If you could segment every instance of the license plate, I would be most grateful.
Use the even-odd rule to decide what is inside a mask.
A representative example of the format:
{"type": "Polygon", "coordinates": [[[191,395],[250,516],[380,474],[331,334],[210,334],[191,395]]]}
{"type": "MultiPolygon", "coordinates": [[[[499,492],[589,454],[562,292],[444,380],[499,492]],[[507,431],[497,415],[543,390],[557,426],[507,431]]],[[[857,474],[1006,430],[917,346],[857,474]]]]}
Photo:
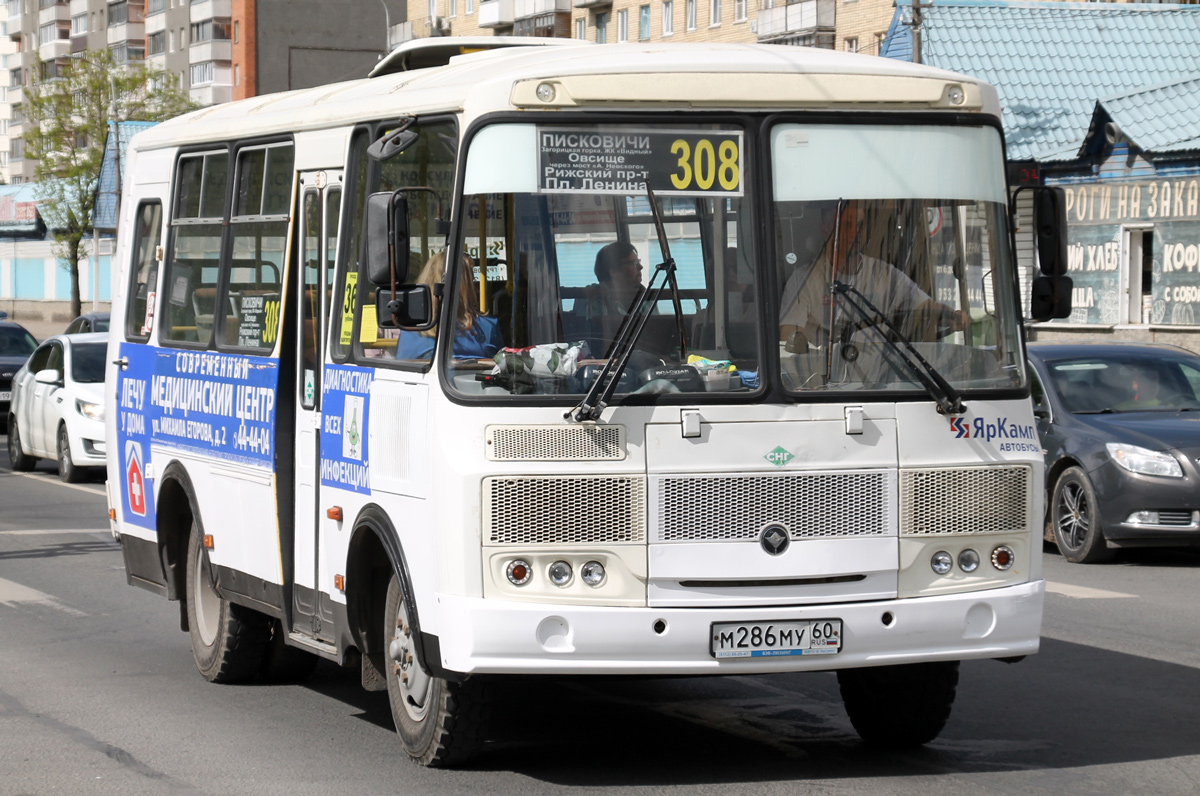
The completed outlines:
{"type": "Polygon", "coordinates": [[[0,392],[0,401],[11,401],[12,394],[9,390],[4,392],[0,392]]]}
{"type": "Polygon", "coordinates": [[[711,627],[710,653],[716,658],[770,657],[829,654],[835,654],[841,650],[842,623],[841,619],[819,619],[762,623],[714,623],[711,627]]]}

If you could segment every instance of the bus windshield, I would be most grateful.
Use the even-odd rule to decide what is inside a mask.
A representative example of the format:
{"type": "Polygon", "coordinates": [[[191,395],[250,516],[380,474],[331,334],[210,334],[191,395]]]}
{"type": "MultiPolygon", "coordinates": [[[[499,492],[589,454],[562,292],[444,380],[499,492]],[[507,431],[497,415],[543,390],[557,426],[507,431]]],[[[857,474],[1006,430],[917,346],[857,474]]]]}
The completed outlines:
{"type": "Polygon", "coordinates": [[[675,289],[668,285],[656,300],[644,301],[645,325],[617,387],[617,395],[747,390],[760,369],[751,185],[741,168],[743,137],[741,129],[716,125],[542,126],[520,124],[489,127],[476,136],[468,153],[460,288],[451,362],[451,381],[458,392],[493,394],[580,394],[588,389],[644,285],[650,285],[667,247],[675,266],[675,289]],[[665,241],[658,238],[646,175],[664,226],[665,241]]]}
{"type": "Polygon", "coordinates": [[[753,198],[760,187],[745,166],[748,142],[756,137],[733,125],[496,125],[483,129],[471,143],[466,162],[464,209],[447,379],[464,395],[577,395],[587,391],[645,285],[666,284],[656,300],[644,301],[645,325],[614,391],[619,396],[755,391],[775,372],[784,390],[794,394],[856,392],[928,393],[931,382],[950,385],[952,391],[1019,388],[1023,375],[1008,232],[1000,133],[993,128],[938,125],[816,124],[785,121],[770,129],[768,162],[771,191],[768,219],[773,252],[763,257],[753,198]],[[654,271],[665,260],[664,243],[675,266],[677,289],[654,271]],[[663,220],[661,241],[650,196],[663,220]]]}
{"type": "Polygon", "coordinates": [[[1019,387],[1022,371],[1009,247],[999,132],[989,127],[903,126],[783,123],[772,128],[772,221],[777,255],[771,286],[779,297],[780,378],[788,391],[913,390],[927,382],[911,352],[915,352],[956,390],[1019,387]]]}

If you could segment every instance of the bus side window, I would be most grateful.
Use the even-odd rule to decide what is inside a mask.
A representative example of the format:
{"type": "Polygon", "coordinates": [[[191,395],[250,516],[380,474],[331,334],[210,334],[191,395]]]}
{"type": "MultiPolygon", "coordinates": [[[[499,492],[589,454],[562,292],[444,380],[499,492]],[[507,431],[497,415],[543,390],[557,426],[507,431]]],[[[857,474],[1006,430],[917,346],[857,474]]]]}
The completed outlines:
{"type": "Polygon", "coordinates": [[[133,251],[133,263],[126,318],[126,339],[144,342],[148,340],[153,327],[153,318],[160,260],[158,253],[161,245],[162,207],[161,202],[154,200],[142,203],[138,209],[133,251]]]}
{"type": "Polygon", "coordinates": [[[228,167],[228,154],[224,149],[182,156],[178,162],[171,228],[171,239],[163,284],[165,299],[160,339],[164,341],[205,346],[210,342],[215,320],[217,284],[225,213],[228,167]]]}
{"type": "Polygon", "coordinates": [[[280,325],[281,274],[287,238],[294,156],[292,144],[288,143],[242,148],[237,155],[235,206],[231,218],[232,252],[225,289],[227,293],[217,305],[225,312],[220,347],[258,350],[265,353],[274,349],[280,325]]]}

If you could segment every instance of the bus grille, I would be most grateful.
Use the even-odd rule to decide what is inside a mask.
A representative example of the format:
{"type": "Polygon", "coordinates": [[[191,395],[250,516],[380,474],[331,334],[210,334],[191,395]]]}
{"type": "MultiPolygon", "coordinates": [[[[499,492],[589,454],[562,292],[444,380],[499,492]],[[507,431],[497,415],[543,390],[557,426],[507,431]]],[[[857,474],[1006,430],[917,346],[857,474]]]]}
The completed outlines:
{"type": "Polygon", "coordinates": [[[901,535],[912,536],[1021,532],[1029,528],[1032,499],[1032,470],[1026,465],[952,469],[920,469],[902,470],[900,477],[901,535]]]}
{"type": "Polygon", "coordinates": [[[483,480],[483,522],[488,543],[504,545],[641,543],[645,540],[646,509],[645,482],[641,475],[621,476],[570,476],[490,477],[483,480]]]}
{"type": "Polygon", "coordinates": [[[621,460],[625,459],[624,427],[619,425],[589,426],[559,426],[490,426],[487,430],[486,454],[488,459],[494,461],[562,461],[621,460]]]}
{"type": "Polygon", "coordinates": [[[765,526],[777,523],[787,528],[792,539],[886,536],[894,533],[894,479],[885,471],[859,471],[853,472],[774,475],[729,475],[673,476],[654,479],[655,541],[672,542],[735,541],[757,539],[765,526]]]}

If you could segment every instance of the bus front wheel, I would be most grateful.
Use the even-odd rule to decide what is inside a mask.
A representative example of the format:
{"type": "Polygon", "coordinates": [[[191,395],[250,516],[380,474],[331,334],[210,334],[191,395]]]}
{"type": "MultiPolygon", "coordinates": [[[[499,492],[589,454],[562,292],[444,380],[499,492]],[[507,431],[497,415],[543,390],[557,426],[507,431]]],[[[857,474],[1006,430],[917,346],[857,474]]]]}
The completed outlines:
{"type": "Polygon", "coordinates": [[[399,578],[393,574],[388,586],[385,604],[383,633],[387,688],[393,719],[406,753],[417,763],[434,768],[463,764],[477,751],[483,741],[487,707],[485,684],[477,678],[456,684],[424,672],[418,660],[414,641],[416,632],[411,624],[399,578]]]}
{"type": "Polygon", "coordinates": [[[189,630],[194,657],[198,670],[209,682],[232,683],[250,680],[258,673],[270,634],[270,620],[265,615],[223,599],[214,587],[215,578],[197,526],[193,522],[188,544],[187,571],[187,611],[189,630]]]}
{"type": "Polygon", "coordinates": [[[910,747],[926,744],[938,736],[948,720],[956,693],[959,674],[959,661],[950,661],[839,670],[837,674],[844,705],[853,726],[862,739],[872,744],[890,747],[910,747]]]}

